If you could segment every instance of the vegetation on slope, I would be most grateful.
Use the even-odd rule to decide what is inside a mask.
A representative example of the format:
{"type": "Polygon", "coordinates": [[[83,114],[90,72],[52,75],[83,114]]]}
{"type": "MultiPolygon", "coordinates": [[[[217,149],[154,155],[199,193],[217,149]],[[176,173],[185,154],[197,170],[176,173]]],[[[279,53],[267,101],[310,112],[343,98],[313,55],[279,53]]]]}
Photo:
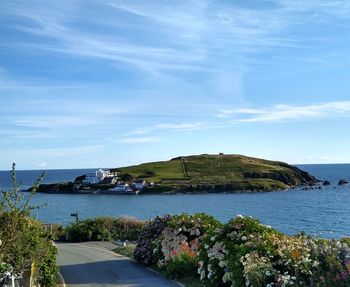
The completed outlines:
{"type": "Polygon", "coordinates": [[[134,178],[143,178],[150,182],[157,183],[164,187],[169,187],[175,189],[183,189],[191,191],[204,191],[257,190],[269,190],[284,189],[305,184],[314,183],[316,179],[307,173],[295,167],[282,162],[278,162],[238,155],[202,155],[178,157],[168,161],[147,163],[135,166],[125,167],[118,169],[122,174],[130,174],[134,178]]]}

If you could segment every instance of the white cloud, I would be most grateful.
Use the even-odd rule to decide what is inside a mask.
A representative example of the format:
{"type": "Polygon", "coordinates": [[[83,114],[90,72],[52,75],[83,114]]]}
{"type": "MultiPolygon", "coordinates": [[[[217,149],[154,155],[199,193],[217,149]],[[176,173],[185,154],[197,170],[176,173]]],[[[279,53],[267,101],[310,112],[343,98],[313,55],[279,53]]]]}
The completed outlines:
{"type": "Polygon", "coordinates": [[[264,108],[253,109],[249,108],[229,109],[221,110],[216,116],[220,118],[229,118],[235,123],[239,122],[254,123],[262,122],[269,123],[291,121],[301,121],[313,119],[317,120],[321,118],[337,117],[341,116],[348,117],[350,110],[350,101],[341,101],[337,102],[330,102],[321,104],[309,105],[280,105],[264,108]]]}
{"type": "Polygon", "coordinates": [[[156,136],[149,136],[145,137],[127,137],[121,138],[117,140],[117,143],[126,144],[131,144],[148,143],[152,143],[161,141],[160,137],[156,136]]]}
{"type": "Polygon", "coordinates": [[[42,163],[37,163],[35,166],[35,167],[40,168],[44,168],[48,165],[47,164],[46,162],[40,162],[42,163]]]}
{"type": "Polygon", "coordinates": [[[203,127],[204,125],[204,123],[198,122],[196,123],[182,123],[178,124],[168,123],[159,124],[155,125],[152,129],[173,130],[179,130],[183,131],[190,130],[195,130],[203,127]]]}

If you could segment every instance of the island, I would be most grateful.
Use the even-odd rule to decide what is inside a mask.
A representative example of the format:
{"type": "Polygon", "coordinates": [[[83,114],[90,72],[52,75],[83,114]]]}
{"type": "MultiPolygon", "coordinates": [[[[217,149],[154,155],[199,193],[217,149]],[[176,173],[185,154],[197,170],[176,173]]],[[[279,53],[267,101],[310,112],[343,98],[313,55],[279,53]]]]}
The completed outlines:
{"type": "Polygon", "coordinates": [[[260,192],[284,190],[301,186],[313,186],[319,182],[316,178],[305,171],[283,162],[262,159],[240,155],[219,153],[221,154],[207,154],[177,157],[167,161],[145,163],[138,165],[117,168],[106,170],[100,169],[93,173],[82,175],[76,178],[74,182],[69,182],[49,184],[42,184],[38,187],[37,192],[54,193],[64,193],[119,194],[148,194],[163,193],[167,194],[182,193],[207,193],[230,192],[260,192]]]}

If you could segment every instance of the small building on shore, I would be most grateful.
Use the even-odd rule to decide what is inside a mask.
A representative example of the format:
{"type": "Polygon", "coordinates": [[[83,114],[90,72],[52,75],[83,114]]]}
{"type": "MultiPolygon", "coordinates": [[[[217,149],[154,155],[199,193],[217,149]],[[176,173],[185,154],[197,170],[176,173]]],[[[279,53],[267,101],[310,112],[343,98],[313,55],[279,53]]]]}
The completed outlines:
{"type": "Polygon", "coordinates": [[[147,184],[147,182],[146,181],[142,179],[140,179],[136,180],[133,184],[134,188],[138,190],[142,190],[147,184]]]}

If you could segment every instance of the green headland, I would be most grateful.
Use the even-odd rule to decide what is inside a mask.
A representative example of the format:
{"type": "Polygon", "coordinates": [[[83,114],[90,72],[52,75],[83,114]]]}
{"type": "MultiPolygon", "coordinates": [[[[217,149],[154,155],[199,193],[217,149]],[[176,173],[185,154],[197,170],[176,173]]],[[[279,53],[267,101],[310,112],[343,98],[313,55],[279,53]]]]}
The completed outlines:
{"type": "Polygon", "coordinates": [[[224,154],[209,155],[204,153],[203,155],[183,156],[177,157],[167,161],[152,162],[143,164],[112,169],[108,171],[109,177],[98,182],[90,182],[87,175],[80,176],[74,182],[40,185],[38,192],[57,193],[110,193],[115,194],[180,193],[184,192],[189,193],[241,192],[250,192],[283,190],[304,185],[313,185],[317,181],[315,177],[300,169],[283,162],[273,161],[240,155],[224,154]]]}
{"type": "Polygon", "coordinates": [[[307,184],[314,183],[317,179],[306,172],[299,169],[286,163],[276,161],[272,161],[240,155],[224,154],[214,155],[204,154],[198,155],[177,157],[167,161],[152,162],[133,166],[124,167],[115,169],[123,175],[128,174],[133,178],[144,179],[149,182],[169,190],[204,191],[267,191],[285,189],[307,184]]]}

